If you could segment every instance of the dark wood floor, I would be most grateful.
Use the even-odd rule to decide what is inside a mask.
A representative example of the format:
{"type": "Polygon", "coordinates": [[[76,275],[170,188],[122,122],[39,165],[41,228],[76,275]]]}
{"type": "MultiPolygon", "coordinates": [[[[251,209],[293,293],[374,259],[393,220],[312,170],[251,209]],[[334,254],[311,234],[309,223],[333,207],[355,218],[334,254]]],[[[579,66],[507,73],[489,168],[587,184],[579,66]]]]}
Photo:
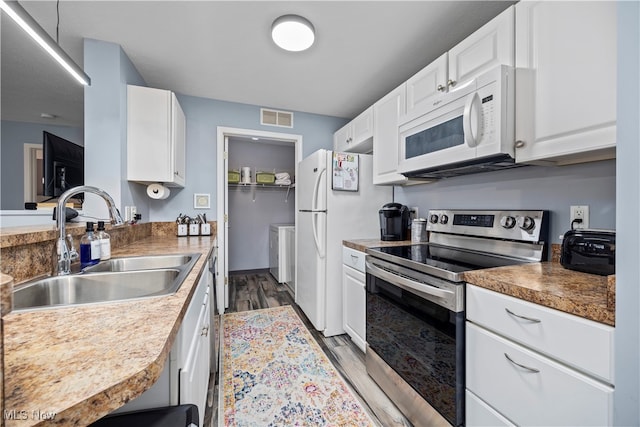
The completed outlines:
{"type": "MultiPolygon", "coordinates": [[[[384,427],[411,427],[412,425],[398,410],[366,372],[364,361],[364,354],[350,339],[347,335],[342,335],[326,338],[315,329],[304,314],[296,304],[287,286],[277,283],[273,277],[266,271],[250,271],[252,272],[231,273],[229,278],[230,302],[229,307],[226,312],[235,312],[287,305],[291,305],[299,315],[320,346],[354,393],[366,408],[374,421],[384,427]]],[[[218,385],[211,382],[209,397],[209,406],[206,411],[204,425],[208,427],[218,427],[218,385]]]]}

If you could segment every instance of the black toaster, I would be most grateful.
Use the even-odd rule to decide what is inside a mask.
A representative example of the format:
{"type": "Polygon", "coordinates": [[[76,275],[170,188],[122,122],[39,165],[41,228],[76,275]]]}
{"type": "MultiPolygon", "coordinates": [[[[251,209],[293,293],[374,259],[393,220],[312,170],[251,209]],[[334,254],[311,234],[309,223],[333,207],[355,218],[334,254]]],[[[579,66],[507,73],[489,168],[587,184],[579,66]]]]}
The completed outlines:
{"type": "Polygon", "coordinates": [[[562,266],[568,269],[599,275],[610,275],[615,274],[615,231],[600,230],[577,229],[566,232],[563,239],[561,256],[560,261],[562,266]]]}

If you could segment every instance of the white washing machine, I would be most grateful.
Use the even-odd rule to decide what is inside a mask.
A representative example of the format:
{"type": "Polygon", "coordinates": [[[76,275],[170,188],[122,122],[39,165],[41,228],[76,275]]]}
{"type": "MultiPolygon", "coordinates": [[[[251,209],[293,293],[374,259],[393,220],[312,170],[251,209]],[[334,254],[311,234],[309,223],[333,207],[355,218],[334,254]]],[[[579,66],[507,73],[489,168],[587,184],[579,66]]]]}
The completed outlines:
{"type": "Polygon", "coordinates": [[[269,257],[269,271],[279,283],[284,283],[291,280],[290,274],[291,270],[290,266],[294,261],[291,256],[292,251],[288,247],[290,244],[290,239],[287,239],[287,230],[295,230],[294,224],[270,224],[269,243],[270,252],[269,257]]]}

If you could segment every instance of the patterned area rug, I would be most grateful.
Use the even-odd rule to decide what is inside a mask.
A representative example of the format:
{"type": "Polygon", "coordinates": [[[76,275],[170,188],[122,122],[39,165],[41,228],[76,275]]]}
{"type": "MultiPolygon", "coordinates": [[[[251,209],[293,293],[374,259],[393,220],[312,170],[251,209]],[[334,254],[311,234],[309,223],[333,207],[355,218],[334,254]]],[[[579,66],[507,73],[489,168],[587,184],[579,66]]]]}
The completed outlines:
{"type": "Polygon", "coordinates": [[[375,425],[338,373],[291,306],[225,314],[223,318],[224,342],[222,375],[224,406],[224,423],[225,427],[290,426],[371,426],[375,425]]]}

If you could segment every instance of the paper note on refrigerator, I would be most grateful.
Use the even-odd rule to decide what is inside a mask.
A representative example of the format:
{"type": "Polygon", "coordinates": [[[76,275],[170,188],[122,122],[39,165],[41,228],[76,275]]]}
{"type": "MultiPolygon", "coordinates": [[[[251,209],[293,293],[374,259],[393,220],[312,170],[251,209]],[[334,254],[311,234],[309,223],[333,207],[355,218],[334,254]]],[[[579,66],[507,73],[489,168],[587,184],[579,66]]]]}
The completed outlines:
{"type": "Polygon", "coordinates": [[[358,169],[359,163],[359,158],[358,154],[333,152],[332,173],[332,189],[342,191],[358,191],[358,183],[359,173],[358,169]]]}

